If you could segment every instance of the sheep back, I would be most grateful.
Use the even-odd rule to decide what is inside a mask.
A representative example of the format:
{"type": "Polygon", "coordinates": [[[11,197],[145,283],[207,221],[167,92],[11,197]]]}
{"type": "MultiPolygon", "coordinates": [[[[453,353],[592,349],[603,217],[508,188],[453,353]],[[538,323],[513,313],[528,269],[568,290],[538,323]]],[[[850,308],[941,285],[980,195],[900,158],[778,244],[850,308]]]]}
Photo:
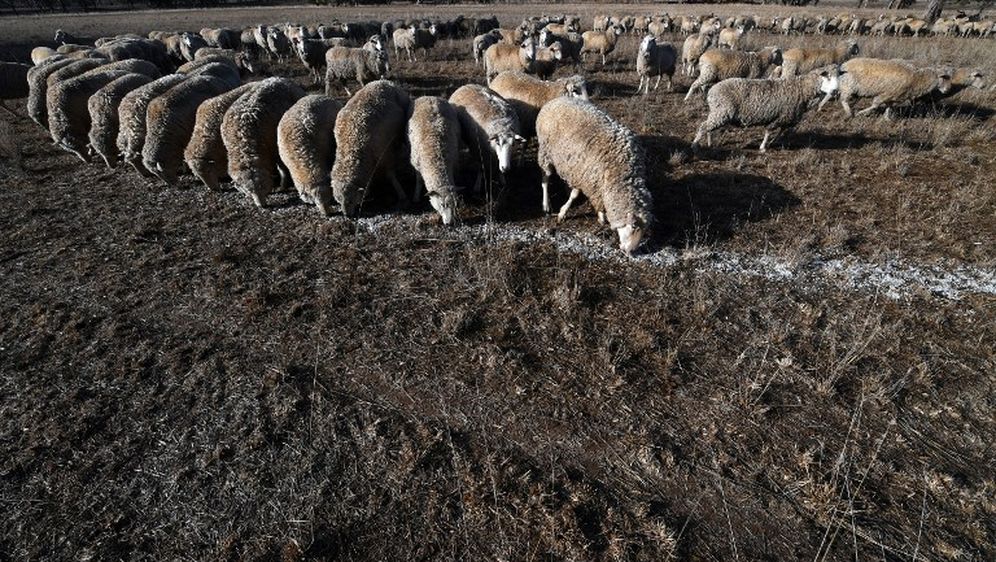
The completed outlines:
{"type": "Polygon", "coordinates": [[[334,129],[336,117],[342,107],[341,103],[325,95],[307,95],[299,100],[281,117],[277,130],[277,144],[279,157],[287,167],[301,199],[306,203],[315,203],[323,214],[330,214],[332,202],[330,175],[335,148],[334,129]]]}
{"type": "Polygon", "coordinates": [[[110,70],[96,69],[75,77],[63,80],[49,87],[47,94],[47,108],[50,132],[53,140],[57,145],[88,162],[88,157],[85,152],[91,123],[88,107],[88,99],[106,84],[128,73],[120,70],[110,70]]]}
{"type": "Polygon", "coordinates": [[[221,123],[228,108],[241,96],[256,86],[261,82],[251,82],[205,101],[197,109],[194,128],[184,153],[184,161],[191,170],[209,189],[216,190],[220,189],[220,179],[227,174],[227,153],[221,137],[221,123]]]}
{"type": "Polygon", "coordinates": [[[135,89],[125,95],[119,106],[119,131],[117,141],[117,147],[123,159],[133,165],[141,172],[147,172],[141,162],[146,136],[147,109],[150,103],[156,98],[187,79],[187,75],[171,74],[162,77],[135,89]]]}
{"type": "Polygon", "coordinates": [[[118,112],[120,104],[126,94],[139,87],[151,82],[152,78],[143,74],[129,73],[107,84],[90,97],[87,103],[91,121],[89,136],[90,144],[97,154],[101,156],[109,168],[115,167],[119,157],[116,142],[119,130],[119,121],[118,112]]]}

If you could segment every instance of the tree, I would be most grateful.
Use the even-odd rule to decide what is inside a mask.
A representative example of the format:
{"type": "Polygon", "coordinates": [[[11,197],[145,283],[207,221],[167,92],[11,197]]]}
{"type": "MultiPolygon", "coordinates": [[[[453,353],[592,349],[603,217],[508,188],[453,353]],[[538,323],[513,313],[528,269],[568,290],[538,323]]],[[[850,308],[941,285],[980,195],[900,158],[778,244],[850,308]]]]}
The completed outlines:
{"type": "Polygon", "coordinates": [[[923,19],[929,24],[933,24],[940,16],[944,6],[944,0],[929,0],[923,19]]]}

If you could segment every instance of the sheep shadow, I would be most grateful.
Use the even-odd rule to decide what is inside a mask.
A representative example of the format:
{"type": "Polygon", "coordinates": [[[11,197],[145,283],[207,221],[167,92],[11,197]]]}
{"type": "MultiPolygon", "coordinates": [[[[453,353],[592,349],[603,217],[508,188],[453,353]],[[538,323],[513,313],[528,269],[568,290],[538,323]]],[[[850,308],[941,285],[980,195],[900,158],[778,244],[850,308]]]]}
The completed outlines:
{"type": "Polygon", "coordinates": [[[657,228],[656,234],[648,249],[652,251],[667,246],[682,248],[695,245],[717,243],[731,238],[744,223],[764,221],[798,205],[801,201],[793,194],[767,177],[733,172],[715,172],[689,175],[680,178],[651,185],[657,228]]]}

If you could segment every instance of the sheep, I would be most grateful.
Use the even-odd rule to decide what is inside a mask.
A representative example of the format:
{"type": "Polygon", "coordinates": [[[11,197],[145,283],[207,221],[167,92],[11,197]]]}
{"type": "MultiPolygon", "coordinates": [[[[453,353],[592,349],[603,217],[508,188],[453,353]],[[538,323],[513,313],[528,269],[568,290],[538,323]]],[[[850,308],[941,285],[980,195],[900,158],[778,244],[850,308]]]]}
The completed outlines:
{"type": "MultiPolygon", "coordinates": [[[[312,75],[312,84],[318,84],[321,80],[323,75],[322,71],[326,66],[326,54],[330,47],[339,45],[333,45],[329,40],[317,39],[296,39],[293,43],[293,47],[299,58],[312,75]]],[[[341,41],[337,38],[336,42],[341,41]]]]}
{"type": "Polygon", "coordinates": [[[817,48],[795,48],[789,49],[783,53],[780,77],[788,77],[805,74],[811,71],[831,64],[840,65],[859,53],[859,46],[853,39],[839,43],[836,47],[831,49],[817,48]]]}
{"type": "Polygon", "coordinates": [[[142,162],[144,167],[168,185],[175,185],[183,162],[183,153],[191,137],[196,119],[196,112],[200,104],[215,96],[222,94],[233,88],[232,83],[224,79],[209,75],[194,75],[150,101],[146,113],[146,136],[142,151],[142,162]]]}
{"type": "Polygon", "coordinates": [[[90,51],[94,49],[94,46],[90,45],[67,44],[63,44],[56,48],[56,52],[59,54],[71,54],[73,53],[90,51]]]}
{"type": "Polygon", "coordinates": [[[640,45],[637,58],[636,70],[640,80],[638,87],[638,92],[645,86],[644,94],[649,94],[651,76],[656,76],[657,80],[654,86],[655,91],[659,85],[661,77],[665,75],[668,77],[668,91],[672,90],[672,80],[676,65],[677,57],[676,49],[672,45],[665,43],[658,43],[653,35],[646,35],[640,45]]]}
{"type": "Polygon", "coordinates": [[[681,54],[682,70],[683,74],[690,77],[695,75],[700,58],[713,44],[713,37],[708,34],[699,33],[690,35],[684,41],[681,54]]]}
{"type": "Polygon", "coordinates": [[[648,24],[647,31],[651,34],[658,37],[669,31],[673,24],[667,16],[653,18],[648,24]]]}
{"type": "MultiPolygon", "coordinates": [[[[501,180],[504,184],[504,175],[510,167],[513,149],[517,143],[524,143],[526,139],[521,134],[521,127],[514,107],[490,88],[474,84],[469,84],[460,87],[450,96],[449,101],[455,108],[460,121],[464,139],[481,166],[481,173],[486,163],[497,162],[501,180]]],[[[475,192],[480,185],[482,172],[475,181],[475,192]]]]}
{"type": "Polygon", "coordinates": [[[47,92],[47,107],[49,130],[53,140],[57,146],[77,156],[84,162],[89,162],[89,155],[86,149],[91,122],[87,104],[89,98],[101,88],[116,79],[127,74],[127,71],[98,68],[69,79],[63,80],[50,86],[47,92]]]}
{"type": "Polygon", "coordinates": [[[180,51],[184,61],[191,62],[195,60],[197,51],[202,48],[208,47],[209,45],[201,36],[188,33],[183,33],[180,37],[180,51]]]}
{"type": "Polygon", "coordinates": [[[696,150],[702,138],[706,136],[708,146],[712,144],[712,132],[730,123],[737,123],[744,127],[766,125],[764,137],[760,145],[760,152],[766,152],[770,134],[774,130],[779,135],[785,130],[792,128],[800,121],[814,97],[823,95],[825,99],[833,95],[839,87],[838,68],[835,65],[800,76],[793,76],[781,79],[756,79],[734,78],[721,81],[706,94],[710,113],[698,129],[691,146],[696,150]]]}
{"type": "Polygon", "coordinates": [[[486,33],[478,35],[473,39],[472,48],[475,64],[480,64],[482,61],[484,52],[491,46],[501,41],[501,33],[497,30],[491,30],[486,33]]]}
{"type": "Polygon", "coordinates": [[[279,61],[289,57],[291,53],[291,47],[290,42],[287,36],[282,30],[277,27],[270,27],[266,29],[266,47],[270,53],[277,57],[279,61]]]}
{"type": "Polygon", "coordinates": [[[159,68],[165,70],[173,67],[169,60],[165,46],[161,42],[142,39],[123,39],[108,43],[94,50],[97,55],[102,56],[112,61],[120,61],[130,59],[141,59],[146,60],[154,64],[159,68]]]}
{"type": "Polygon", "coordinates": [[[533,67],[533,72],[540,78],[545,80],[555,73],[558,63],[563,59],[563,52],[561,43],[558,41],[547,47],[541,47],[536,49],[533,67]]]}
{"type": "Polygon", "coordinates": [[[65,79],[73,77],[95,68],[108,62],[104,59],[86,59],[82,60],[63,59],[52,61],[31,69],[28,73],[29,93],[27,105],[28,116],[42,127],[48,130],[47,93],[53,84],[65,79]]]}
{"type": "Polygon", "coordinates": [[[407,53],[409,61],[417,62],[413,52],[420,48],[427,53],[428,49],[433,47],[436,41],[437,29],[433,24],[428,30],[419,28],[412,26],[405,28],[396,29],[393,34],[396,57],[400,57],[400,50],[404,50],[407,53]]]}
{"type": "MultiPolygon", "coordinates": [[[[885,106],[884,118],[889,119],[891,115],[891,107],[901,103],[914,101],[937,92],[945,94],[951,90],[951,76],[946,70],[920,69],[904,61],[866,58],[853,58],[841,65],[844,73],[840,80],[840,101],[846,115],[851,118],[853,114],[850,104],[853,99],[869,97],[873,98],[871,106],[859,112],[858,116],[868,114],[880,107],[885,106]]],[[[824,99],[820,104],[821,108],[828,101],[824,99]]]]}
{"type": "Polygon", "coordinates": [[[395,174],[395,164],[403,153],[405,124],[410,113],[411,102],[407,93],[391,81],[379,80],[367,84],[350,99],[339,113],[335,126],[336,151],[331,177],[333,196],[346,216],[355,218],[366,196],[367,191],[376,175],[383,175],[392,183],[401,204],[408,199],[395,174]]]}
{"type": "Polygon", "coordinates": [[[388,56],[386,51],[375,49],[340,47],[335,47],[326,51],[326,95],[332,95],[333,84],[337,83],[345,89],[347,95],[352,95],[345,85],[347,80],[355,79],[363,87],[366,82],[380,78],[384,78],[388,71],[388,56]]]}
{"type": "Polygon", "coordinates": [[[532,136],[535,131],[536,117],[543,105],[556,98],[562,96],[578,97],[588,100],[587,84],[583,76],[577,75],[553,81],[543,81],[520,72],[509,71],[499,74],[490,85],[493,90],[507,100],[515,109],[519,118],[520,125],[525,136],[532,136]]]}
{"type": "Polygon", "coordinates": [[[243,52],[213,47],[206,47],[198,50],[195,56],[194,64],[205,59],[209,59],[214,62],[220,62],[222,57],[232,62],[243,77],[251,74],[255,74],[256,70],[251,57],[247,54],[243,52]]]}
{"type": "Polygon", "coordinates": [[[54,36],[54,41],[60,45],[77,43],[79,41],[76,37],[61,29],[57,29],[54,36]]]}
{"type": "Polygon", "coordinates": [[[942,92],[938,90],[934,90],[929,97],[932,102],[936,102],[954,95],[969,87],[973,87],[980,90],[985,89],[985,81],[984,76],[980,70],[972,68],[958,68],[951,71],[953,69],[942,69],[950,72],[950,85],[948,91],[942,92]]]}
{"type": "Polygon", "coordinates": [[[49,58],[60,54],[56,50],[49,47],[41,46],[32,49],[30,56],[33,65],[37,66],[49,58]]]}
{"type": "Polygon", "coordinates": [[[530,39],[517,46],[502,42],[491,46],[485,51],[484,62],[486,78],[489,84],[499,72],[514,71],[533,72],[536,55],[536,43],[530,39]]]}
{"type": "Polygon", "coordinates": [[[717,46],[721,48],[737,49],[745,32],[744,28],[742,25],[735,28],[725,28],[721,29],[718,35],[717,46]]]}
{"type": "Polygon", "coordinates": [[[508,29],[498,28],[497,31],[501,34],[503,42],[513,45],[519,45],[527,38],[527,34],[520,28],[512,30],[508,29]]]}
{"type": "Polygon", "coordinates": [[[460,122],[455,109],[448,101],[435,96],[424,96],[414,100],[407,130],[411,164],[416,172],[415,200],[419,199],[423,186],[426,191],[431,205],[441,216],[443,224],[447,226],[453,224],[458,206],[458,189],[455,185],[454,174],[459,155],[460,141],[460,122]]]}
{"type": "Polygon", "coordinates": [[[221,137],[228,154],[228,172],[234,186],[238,191],[251,197],[257,207],[265,208],[267,196],[274,190],[273,172],[279,169],[282,180],[284,173],[280,165],[277,142],[277,129],[282,116],[305,94],[303,89],[291,80],[284,78],[268,78],[236,100],[225,113],[221,126],[221,137]]]}
{"type": "Polygon", "coordinates": [[[564,35],[556,35],[545,29],[539,34],[539,46],[549,46],[556,42],[561,43],[561,60],[571,60],[574,64],[576,69],[581,65],[581,50],[583,46],[583,40],[580,34],[575,32],[570,32],[564,35]]]}
{"type": "Polygon", "coordinates": [[[87,104],[91,125],[88,136],[91,148],[104,160],[107,167],[112,169],[116,167],[119,156],[116,144],[119,128],[119,116],[118,112],[120,104],[125,95],[131,91],[152,81],[151,77],[144,74],[129,73],[112,81],[101,88],[89,98],[87,104]]]}
{"type": "Polygon", "coordinates": [[[215,29],[205,28],[200,31],[201,37],[207,42],[209,46],[233,50],[237,49],[241,47],[241,33],[231,29],[221,28],[215,29]]]}
{"type": "Polygon", "coordinates": [[[334,127],[337,116],[343,104],[325,95],[308,95],[300,99],[281,117],[277,129],[277,146],[279,156],[288,170],[301,200],[307,204],[315,204],[322,214],[331,215],[333,199],[330,185],[332,161],[335,151],[334,127]]]}
{"type": "Polygon", "coordinates": [[[583,43],[581,54],[583,58],[590,52],[601,54],[603,67],[606,63],[606,56],[614,50],[619,36],[625,31],[622,26],[616,25],[605,31],[587,31],[582,34],[583,43]]]}
{"type": "Polygon", "coordinates": [[[185,74],[188,76],[212,76],[223,80],[229,85],[229,89],[236,87],[241,84],[241,73],[232,60],[226,57],[213,57],[203,59],[182,65],[177,71],[178,74],[185,74]]]}
{"type": "Polygon", "coordinates": [[[555,172],[571,189],[568,199],[558,212],[558,221],[563,221],[575,199],[581,194],[585,195],[597,213],[599,222],[606,223],[617,232],[620,249],[628,253],[634,252],[645,238],[649,237],[654,221],[651,194],[646,185],[646,169],[644,152],[635,134],[588,100],[563,97],[550,101],[540,110],[536,123],[538,142],[537,162],[542,172],[543,211],[550,213],[549,180],[555,172]]]}
{"type": "Polygon", "coordinates": [[[146,137],[146,119],[148,106],[154,99],[187,79],[187,75],[179,74],[169,74],[135,89],[124,96],[118,108],[119,130],[116,144],[122,159],[133,166],[140,174],[147,177],[153,175],[142,165],[142,155],[146,137]]]}
{"type": "Polygon", "coordinates": [[[227,174],[227,154],[221,136],[221,124],[226,111],[239,97],[258,86],[261,82],[251,82],[240,86],[203,102],[197,109],[194,127],[184,152],[184,161],[196,177],[209,189],[216,191],[220,190],[220,179],[227,174]]]}
{"type": "Polygon", "coordinates": [[[28,80],[28,72],[34,67],[17,63],[0,62],[0,106],[12,113],[14,112],[8,108],[3,104],[3,100],[14,99],[18,99],[28,97],[30,90],[28,80]]]}
{"type": "Polygon", "coordinates": [[[759,78],[764,76],[769,68],[780,65],[782,58],[780,49],[776,47],[767,47],[757,52],[746,52],[715,49],[710,49],[703,54],[699,62],[699,76],[691,85],[684,99],[686,101],[696,92],[700,90],[704,91],[711,85],[723,79],[738,77],[743,78],[759,78]]]}

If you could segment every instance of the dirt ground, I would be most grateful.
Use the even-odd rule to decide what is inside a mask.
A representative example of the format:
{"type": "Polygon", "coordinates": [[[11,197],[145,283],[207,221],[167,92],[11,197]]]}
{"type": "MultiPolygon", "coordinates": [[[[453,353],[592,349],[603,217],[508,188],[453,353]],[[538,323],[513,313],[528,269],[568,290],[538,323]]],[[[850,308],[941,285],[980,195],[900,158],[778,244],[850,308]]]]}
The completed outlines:
{"type": "MultiPolygon", "coordinates": [[[[16,101],[0,132],[0,545],[0,560],[360,560],[847,560],[991,560],[996,558],[996,289],[961,290],[954,298],[925,288],[849,284],[832,275],[807,275],[832,260],[872,270],[886,266],[991,275],[996,265],[996,93],[976,90],[892,120],[843,118],[838,104],[814,114],[765,155],[758,152],[759,130],[726,130],[714,148],[690,159],[687,147],[706,110],[702,100],[681,101],[689,79],[677,77],[674,91],[635,96],[637,37],[625,37],[609,66],[587,65],[594,101],[638,133],[647,150],[659,229],[648,256],[621,259],[585,203],[562,225],[542,214],[533,152],[511,176],[506,200],[496,207],[469,200],[459,229],[444,229],[426,204],[395,214],[392,200],[372,201],[360,221],[323,217],[284,193],[262,212],[238,193],[209,193],[186,175],[179,188],[165,189],[129,171],[86,165],[55,148],[16,101]],[[764,271],[772,259],[790,271],[764,271]]],[[[0,55],[20,58],[59,26],[79,36],[265,22],[491,13],[494,6],[182,11],[0,19],[0,55]]],[[[422,63],[393,62],[398,81],[416,95],[447,95],[462,83],[484,81],[464,41],[443,41],[422,63]]],[[[937,38],[866,38],[860,42],[866,54],[978,66],[996,76],[993,41],[937,38]]],[[[832,38],[757,35],[751,45],[827,44],[832,38]]],[[[508,25],[550,7],[506,6],[498,14],[508,25]]],[[[265,64],[264,73],[309,80],[301,64],[265,64]]],[[[722,14],[778,10],[771,7],[723,6],[722,14]]],[[[602,8],[566,5],[563,11],[589,14],[602,8]]]]}

